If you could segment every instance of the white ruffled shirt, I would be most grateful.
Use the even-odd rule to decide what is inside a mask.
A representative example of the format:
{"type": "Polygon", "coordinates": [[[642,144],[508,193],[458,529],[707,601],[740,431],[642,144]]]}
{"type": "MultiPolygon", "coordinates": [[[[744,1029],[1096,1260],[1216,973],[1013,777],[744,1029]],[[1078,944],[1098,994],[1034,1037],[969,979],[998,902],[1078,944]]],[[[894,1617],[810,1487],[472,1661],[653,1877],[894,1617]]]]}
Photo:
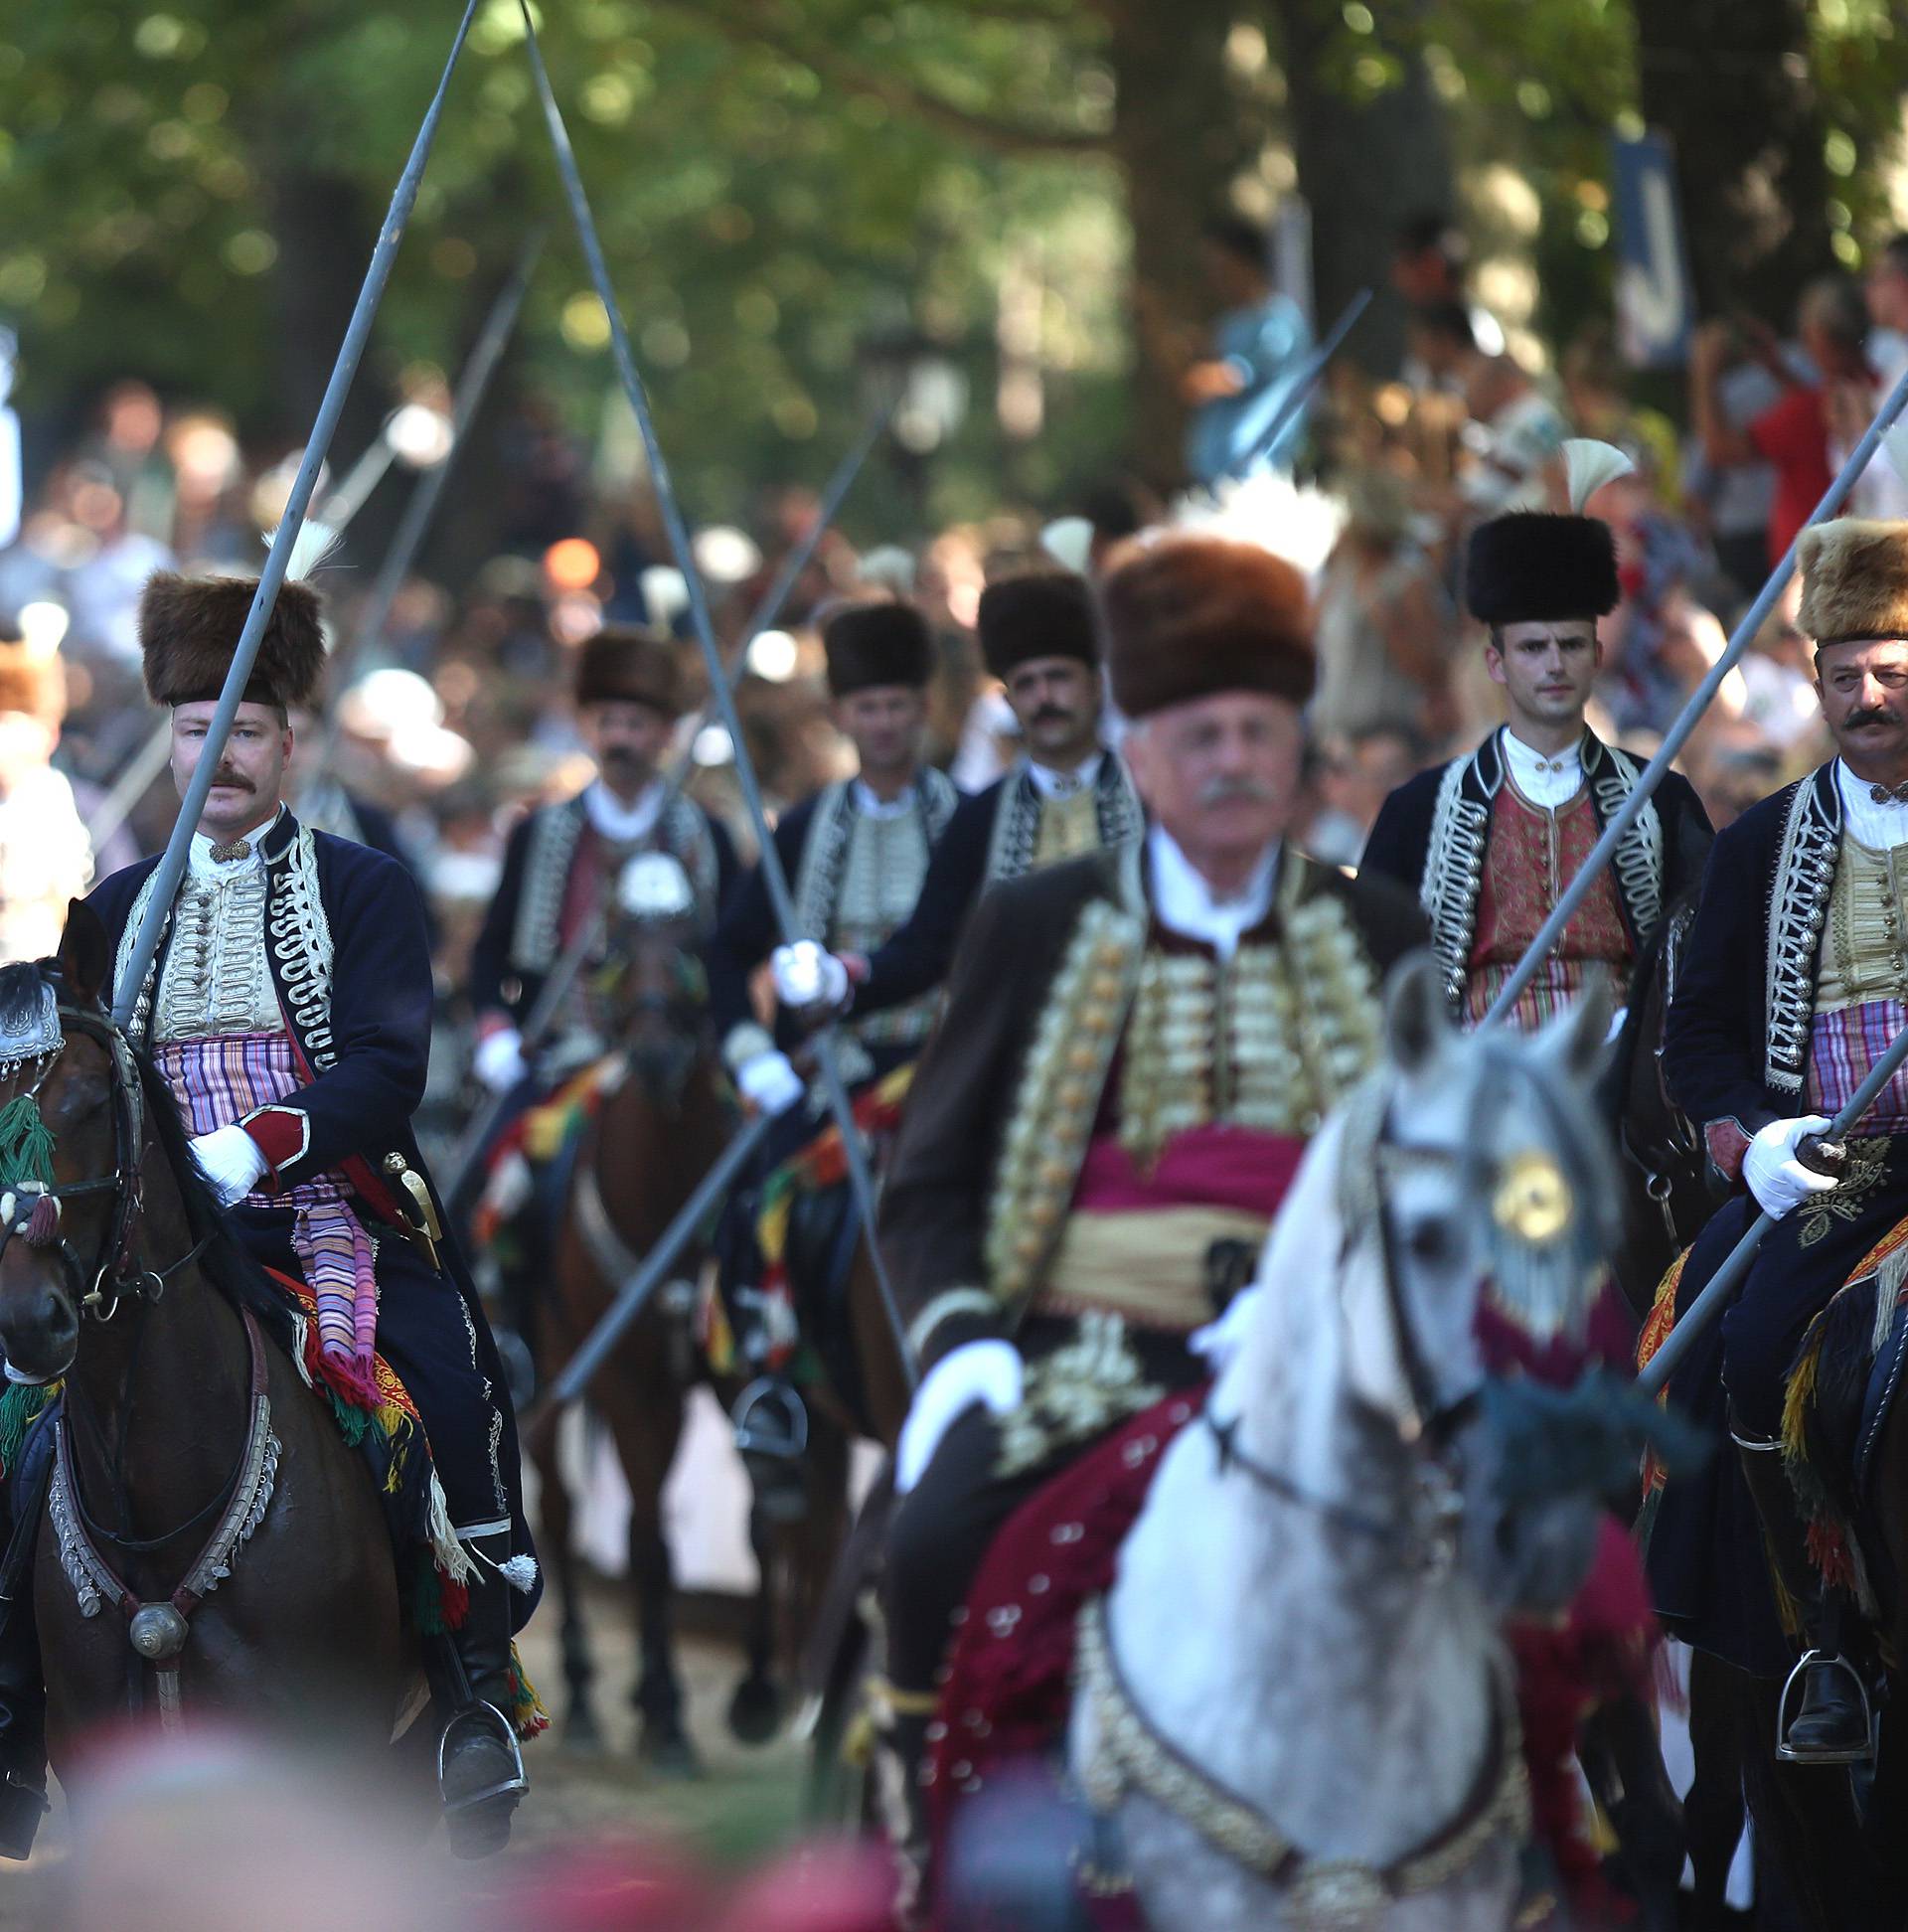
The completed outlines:
{"type": "Polygon", "coordinates": [[[1843,810],[1843,826],[1857,842],[1874,850],[1885,851],[1908,843],[1908,803],[1875,801],[1870,783],[1851,771],[1839,757],[1834,769],[1843,810]]]}
{"type": "Polygon", "coordinates": [[[188,872],[203,882],[215,883],[229,881],[240,875],[245,869],[262,865],[260,847],[283,811],[282,803],[277,813],[243,836],[247,852],[238,859],[214,860],[215,842],[207,833],[194,832],[188,852],[188,872]]]}
{"type": "Polygon", "coordinates": [[[1154,907],[1163,924],[1179,934],[1212,945],[1222,960],[1232,959],[1242,935],[1262,921],[1271,908],[1280,848],[1276,842],[1269,848],[1243,889],[1235,895],[1219,897],[1164,827],[1155,823],[1147,834],[1147,850],[1154,907]]]}
{"type": "Polygon", "coordinates": [[[1554,810],[1574,798],[1584,782],[1580,744],[1573,743],[1560,753],[1543,753],[1526,744],[1507,726],[1501,730],[1501,748],[1511,777],[1519,793],[1531,803],[1547,810],[1554,810]]]}
{"type": "Polygon", "coordinates": [[[893,800],[881,800],[861,778],[855,780],[855,796],[857,808],[862,815],[878,821],[899,819],[915,809],[916,788],[911,782],[893,800]]]}
{"type": "Polygon", "coordinates": [[[655,824],[662,807],[665,791],[662,780],[652,780],[631,804],[626,805],[600,780],[595,780],[584,791],[585,813],[596,832],[612,845],[632,844],[646,836],[655,824]]]}
{"type": "Polygon", "coordinates": [[[1027,768],[1030,778],[1042,797],[1049,800],[1067,799],[1094,785],[1097,781],[1106,753],[1099,750],[1071,770],[1058,770],[1030,759],[1027,768]]]}

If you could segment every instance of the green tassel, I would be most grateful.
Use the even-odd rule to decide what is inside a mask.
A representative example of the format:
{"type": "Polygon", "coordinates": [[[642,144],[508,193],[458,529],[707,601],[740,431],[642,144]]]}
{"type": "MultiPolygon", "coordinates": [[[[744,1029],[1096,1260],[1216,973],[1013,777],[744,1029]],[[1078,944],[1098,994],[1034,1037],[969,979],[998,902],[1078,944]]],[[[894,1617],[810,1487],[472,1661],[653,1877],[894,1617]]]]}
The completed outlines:
{"type": "Polygon", "coordinates": [[[15,1188],[27,1181],[52,1187],[55,1138],[43,1120],[36,1096],[22,1093],[0,1109],[0,1190],[15,1188]]]}
{"type": "Polygon", "coordinates": [[[27,1434],[56,1391],[58,1384],[43,1385],[8,1383],[0,1397],[0,1476],[10,1475],[17,1467],[27,1434]]]}

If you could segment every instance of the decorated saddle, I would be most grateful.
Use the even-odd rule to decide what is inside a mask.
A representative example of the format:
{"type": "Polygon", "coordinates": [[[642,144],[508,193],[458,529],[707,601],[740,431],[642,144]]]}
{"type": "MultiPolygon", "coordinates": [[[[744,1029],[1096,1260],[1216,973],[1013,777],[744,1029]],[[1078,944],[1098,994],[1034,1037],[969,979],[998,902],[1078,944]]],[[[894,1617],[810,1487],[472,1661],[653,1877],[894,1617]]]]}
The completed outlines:
{"type": "Polygon", "coordinates": [[[1865,1254],[1833,1299],[1810,1325],[1790,1372],[1784,1414],[1784,1457],[1810,1528],[1810,1548],[1827,1582],[1854,1593],[1868,1619],[1879,1620],[1883,1603],[1897,1601],[1901,1579],[1892,1573],[1875,1497],[1876,1450],[1908,1368],[1908,1218],[1901,1219],[1865,1254]]]}

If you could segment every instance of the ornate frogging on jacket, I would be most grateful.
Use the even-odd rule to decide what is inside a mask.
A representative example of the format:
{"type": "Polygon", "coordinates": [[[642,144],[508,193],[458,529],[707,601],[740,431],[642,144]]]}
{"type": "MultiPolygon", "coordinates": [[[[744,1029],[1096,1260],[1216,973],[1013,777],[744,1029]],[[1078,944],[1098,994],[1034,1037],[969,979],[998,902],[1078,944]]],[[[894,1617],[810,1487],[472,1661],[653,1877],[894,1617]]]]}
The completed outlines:
{"type": "MultiPolygon", "coordinates": [[[[314,833],[286,812],[261,840],[262,870],[252,869],[228,885],[208,889],[189,878],[166,915],[167,929],[136,1004],[130,1030],[135,1040],[148,1045],[157,990],[159,1040],[273,1029],[287,1024],[314,1072],[337,1062],[330,1022],[335,949],[319,889],[314,833]]],[[[156,866],[140,886],[120,937],[114,973],[122,980],[157,884],[156,866]]]]}
{"type": "MultiPolygon", "coordinates": [[[[1045,799],[1024,763],[1003,789],[991,832],[984,883],[988,885],[1023,876],[1032,869],[1037,847],[1045,799]]],[[[1143,810],[1123,761],[1113,750],[1104,751],[1094,782],[1098,842],[1103,848],[1114,848],[1136,838],[1144,828],[1143,810]]]]}
{"type": "Polygon", "coordinates": [[[1777,1092],[1800,1093],[1807,1069],[1816,997],[1816,962],[1838,863],[1841,833],[1841,808],[1832,760],[1811,778],[1798,782],[1788,808],[1774,872],[1767,921],[1766,995],[1767,1043],[1763,1078],[1777,1092]]]}
{"type": "MultiPolygon", "coordinates": [[[[510,943],[510,969],[530,976],[549,972],[561,952],[561,920],[572,861],[588,817],[583,793],[534,817],[525,858],[524,881],[510,943]]],[[[707,820],[695,803],[678,792],[668,800],[659,823],[634,843],[638,848],[664,851],[684,864],[705,919],[713,921],[719,897],[717,857],[707,820]]]]}
{"type": "MultiPolygon", "coordinates": [[[[811,818],[792,888],[797,935],[827,945],[837,922],[854,909],[842,907],[841,892],[853,839],[861,816],[854,779],[832,784],[822,795],[811,818]]],[[[959,801],[959,791],[939,768],[925,767],[915,776],[915,807],[921,816],[925,834],[924,853],[940,838],[959,801]]]]}
{"type": "MultiPolygon", "coordinates": [[[[1431,928],[1432,949],[1443,970],[1447,998],[1459,1008],[1470,968],[1488,850],[1492,806],[1506,779],[1499,732],[1493,731],[1469,758],[1454,759],[1445,769],[1439,785],[1419,896],[1431,928]]],[[[1612,864],[1633,942],[1641,944],[1662,916],[1665,873],[1664,829],[1655,801],[1647,803],[1618,845],[1612,864]]],[[[1601,829],[1621,810],[1639,782],[1640,768],[1628,754],[1584,731],[1579,755],[1601,829]]]]}

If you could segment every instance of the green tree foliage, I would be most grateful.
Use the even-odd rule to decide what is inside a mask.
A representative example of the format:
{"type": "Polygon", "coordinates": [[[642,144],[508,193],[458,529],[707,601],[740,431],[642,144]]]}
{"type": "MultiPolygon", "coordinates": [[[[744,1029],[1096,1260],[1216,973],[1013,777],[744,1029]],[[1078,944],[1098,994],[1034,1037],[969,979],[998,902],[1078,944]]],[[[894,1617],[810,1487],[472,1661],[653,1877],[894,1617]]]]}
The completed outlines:
{"type": "MultiPolygon", "coordinates": [[[[968,378],[968,418],[935,468],[937,513],[976,512],[1006,493],[1047,498],[1116,463],[1163,378],[1135,356],[1133,290],[1149,286],[1185,322],[1197,320],[1192,239],[1212,198],[1241,177],[1272,199],[1299,101],[1378,114],[1407,81],[1433,99],[1447,143],[1483,220],[1535,262],[1536,327],[1558,334],[1608,301],[1608,132],[1638,110],[1636,19],[1623,0],[566,0],[539,17],[622,296],[695,514],[734,515],[753,484],[823,474],[865,407],[870,345],[911,334],[940,342],[968,378]],[[1007,398],[1014,366],[1035,381],[1007,398]],[[1145,192],[1168,169],[1174,194],[1145,192]]],[[[0,17],[1,314],[22,328],[25,408],[48,420],[122,372],[225,404],[251,435],[297,436],[454,24],[455,0],[401,7],[370,0],[16,0],[0,17]]],[[[558,206],[511,0],[486,0],[384,313],[365,386],[375,407],[413,361],[452,366],[529,222],[558,206]]],[[[1820,0],[1810,10],[1810,54],[1838,248],[1850,249],[1882,224],[1907,52],[1885,0],[1820,0]]],[[[553,392],[578,431],[596,431],[610,386],[605,329],[566,229],[557,228],[525,315],[519,367],[553,392]]],[[[1403,193],[1436,175],[1408,152],[1373,153],[1403,193]]],[[[908,506],[871,492],[856,527],[898,529],[908,506]]],[[[1300,180],[1327,223],[1344,184],[1300,180]]],[[[1367,235],[1362,271],[1381,273],[1388,236],[1367,235]]]]}

